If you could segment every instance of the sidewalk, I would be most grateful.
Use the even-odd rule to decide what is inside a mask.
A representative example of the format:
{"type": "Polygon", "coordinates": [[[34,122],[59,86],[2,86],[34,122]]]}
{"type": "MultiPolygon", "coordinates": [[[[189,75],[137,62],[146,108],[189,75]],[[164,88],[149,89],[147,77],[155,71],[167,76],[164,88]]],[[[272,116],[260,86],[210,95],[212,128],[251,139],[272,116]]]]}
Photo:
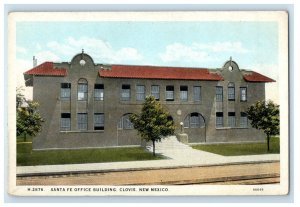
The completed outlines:
{"type": "MultiPolygon", "coordinates": [[[[162,142],[157,144],[156,148],[156,152],[162,154],[168,158],[164,160],[137,161],[123,162],[99,163],[78,164],[60,165],[27,166],[17,167],[17,176],[52,174],[78,173],[91,172],[103,172],[124,171],[137,170],[152,169],[175,168],[185,167],[202,166],[229,165],[227,164],[256,163],[280,161],[280,154],[255,155],[243,156],[223,156],[194,149],[177,141],[176,137],[169,137],[162,142]]],[[[150,146],[148,150],[152,150],[150,146]]]]}

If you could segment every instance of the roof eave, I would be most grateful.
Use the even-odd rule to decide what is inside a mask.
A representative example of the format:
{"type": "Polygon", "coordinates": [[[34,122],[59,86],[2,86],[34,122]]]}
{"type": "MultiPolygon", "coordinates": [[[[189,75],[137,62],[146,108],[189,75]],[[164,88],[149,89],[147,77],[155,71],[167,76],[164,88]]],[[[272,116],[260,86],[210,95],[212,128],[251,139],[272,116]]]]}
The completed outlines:
{"type": "Polygon", "coordinates": [[[33,86],[33,75],[28,74],[24,73],[23,74],[25,82],[25,86],[28,87],[29,86],[33,86]]]}

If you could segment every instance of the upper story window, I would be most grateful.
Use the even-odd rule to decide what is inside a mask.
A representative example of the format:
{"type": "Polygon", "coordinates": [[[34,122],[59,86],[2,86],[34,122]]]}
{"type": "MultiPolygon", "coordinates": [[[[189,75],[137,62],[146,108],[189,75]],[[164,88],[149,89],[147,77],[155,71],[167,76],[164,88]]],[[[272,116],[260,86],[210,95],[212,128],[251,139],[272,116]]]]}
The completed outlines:
{"type": "Polygon", "coordinates": [[[194,101],[200,101],[201,99],[201,87],[199,86],[194,86],[193,89],[193,95],[194,101]]]}
{"type": "Polygon", "coordinates": [[[234,101],[235,99],[235,87],[234,83],[229,83],[228,86],[228,100],[230,101],[234,101]]]}
{"type": "Polygon", "coordinates": [[[156,100],[159,100],[160,98],[160,87],[157,85],[152,85],[151,88],[151,95],[155,97],[156,100]]]}
{"type": "Polygon", "coordinates": [[[137,85],[136,88],[136,100],[139,101],[144,101],[145,99],[145,86],[143,85],[137,85]]]}
{"type": "Polygon", "coordinates": [[[187,101],[188,99],[188,86],[180,86],[180,100],[183,101],[187,101]]]}
{"type": "Polygon", "coordinates": [[[223,100],[223,87],[221,86],[216,86],[216,101],[218,102],[222,102],[223,100]]]}
{"type": "Polygon", "coordinates": [[[94,99],[97,100],[102,100],[100,101],[104,100],[104,85],[102,84],[95,84],[94,87],[94,99]]]}
{"type": "Polygon", "coordinates": [[[245,87],[240,87],[240,101],[247,101],[247,88],[245,87]]]}
{"type": "Polygon", "coordinates": [[[61,131],[70,131],[71,129],[71,114],[69,113],[61,113],[60,128],[61,131]]]}
{"type": "Polygon", "coordinates": [[[126,84],[124,84],[122,85],[121,96],[121,100],[125,101],[129,101],[130,99],[130,85],[126,84]]]}
{"type": "Polygon", "coordinates": [[[88,97],[88,83],[86,79],[79,79],[78,84],[78,100],[82,101],[86,101],[88,97]]]}
{"type": "Polygon", "coordinates": [[[94,130],[104,130],[104,114],[102,113],[95,113],[94,116],[94,130]]]}
{"type": "Polygon", "coordinates": [[[236,127],[236,123],[235,112],[228,112],[228,127],[236,127]]]}
{"type": "Polygon", "coordinates": [[[71,83],[61,83],[61,100],[70,100],[71,94],[71,83]]]}
{"type": "Polygon", "coordinates": [[[171,85],[167,86],[166,87],[166,101],[174,101],[174,86],[169,86],[171,85]]]}

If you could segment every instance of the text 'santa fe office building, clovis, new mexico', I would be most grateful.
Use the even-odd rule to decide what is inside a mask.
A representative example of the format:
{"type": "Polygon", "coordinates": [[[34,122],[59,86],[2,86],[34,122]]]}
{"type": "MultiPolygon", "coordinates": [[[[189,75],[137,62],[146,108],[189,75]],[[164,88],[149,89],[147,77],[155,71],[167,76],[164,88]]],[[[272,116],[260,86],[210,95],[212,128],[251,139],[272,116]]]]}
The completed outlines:
{"type": "Polygon", "coordinates": [[[46,62],[41,64],[24,73],[26,86],[33,86],[33,101],[40,103],[39,110],[45,121],[42,126],[42,130],[33,140],[33,149],[51,149],[125,146],[142,144],[141,140],[129,119],[130,114],[140,112],[146,96],[153,95],[170,113],[176,127],[176,132],[180,132],[180,123],[182,122],[190,144],[199,143],[228,142],[243,142],[264,141],[264,132],[252,128],[247,118],[246,110],[249,106],[257,101],[265,99],[265,83],[275,81],[256,72],[240,69],[236,63],[230,59],[219,69],[147,66],[95,64],[92,58],[87,54],[83,52],[73,57],[71,62],[54,63],[46,62]]]}

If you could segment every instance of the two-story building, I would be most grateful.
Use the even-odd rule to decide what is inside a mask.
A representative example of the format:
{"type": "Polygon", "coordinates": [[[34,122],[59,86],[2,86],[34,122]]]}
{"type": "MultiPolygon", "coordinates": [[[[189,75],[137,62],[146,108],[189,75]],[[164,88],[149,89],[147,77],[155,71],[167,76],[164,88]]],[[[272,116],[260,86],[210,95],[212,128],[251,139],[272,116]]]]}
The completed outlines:
{"type": "Polygon", "coordinates": [[[129,115],[133,113],[139,114],[146,95],[153,95],[170,113],[178,132],[180,131],[180,123],[183,123],[184,132],[188,134],[188,140],[189,144],[198,143],[229,142],[246,142],[263,141],[265,136],[262,132],[252,128],[247,118],[246,110],[252,104],[259,100],[265,100],[265,83],[275,81],[256,72],[240,69],[235,61],[230,60],[225,63],[222,68],[211,69],[203,68],[187,68],[179,67],[95,64],[93,60],[89,55],[83,52],[73,57],[72,61],[59,63],[47,62],[36,66],[24,73],[26,86],[33,86],[33,100],[40,104],[39,110],[45,121],[42,126],[42,130],[33,140],[33,149],[49,149],[107,147],[135,145],[142,145],[141,140],[129,119],[129,115]]]}

